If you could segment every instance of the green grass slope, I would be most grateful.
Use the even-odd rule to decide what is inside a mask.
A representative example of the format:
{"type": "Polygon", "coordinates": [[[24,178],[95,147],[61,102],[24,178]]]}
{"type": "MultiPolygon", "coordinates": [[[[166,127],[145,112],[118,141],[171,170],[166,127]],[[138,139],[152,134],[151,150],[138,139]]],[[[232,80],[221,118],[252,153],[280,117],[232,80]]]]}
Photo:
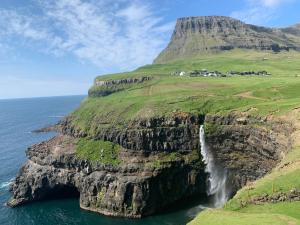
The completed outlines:
{"type": "Polygon", "coordinates": [[[211,225],[267,225],[265,224],[272,225],[298,225],[299,221],[291,217],[278,214],[268,213],[256,213],[251,214],[243,213],[239,213],[227,211],[215,210],[207,210],[189,224],[190,225],[196,225],[200,224],[211,225]]]}
{"type": "MultiPolygon", "coordinates": [[[[86,132],[92,137],[97,130],[109,126],[124,128],[130,120],[170,115],[176,112],[187,112],[199,114],[226,114],[234,111],[245,112],[259,116],[273,115],[278,116],[286,116],[300,107],[300,53],[294,52],[283,52],[276,54],[268,52],[263,52],[240,50],[234,50],[215,55],[208,55],[196,58],[181,60],[166,64],[147,65],[132,72],[102,76],[95,78],[99,80],[106,80],[146,76],[152,76],[151,80],[141,84],[131,85],[123,90],[104,97],[88,97],[71,116],[73,125],[86,132]],[[212,71],[217,70],[224,73],[228,71],[258,71],[265,70],[272,74],[271,76],[227,77],[180,77],[171,75],[175,70],[185,71],[200,70],[205,68],[212,71]]],[[[285,224],[289,225],[300,224],[300,202],[265,203],[260,205],[251,204],[251,199],[267,194],[271,196],[279,192],[286,193],[293,189],[300,189],[300,147],[295,147],[284,160],[272,173],[239,191],[233,199],[229,201],[223,209],[213,210],[206,210],[189,224],[194,225],[230,225],[285,224]]],[[[94,144],[105,147],[108,143],[92,143],[84,140],[79,143],[79,149],[88,149],[93,160],[98,160],[93,158],[94,153],[99,154],[92,151],[94,144]]],[[[114,151],[102,159],[107,162],[119,163],[114,151]]],[[[83,150],[78,152],[79,157],[86,157],[83,150]]]]}
{"type": "Polygon", "coordinates": [[[89,97],[82,103],[81,107],[72,114],[74,125],[92,134],[95,127],[110,124],[118,126],[126,125],[129,120],[140,118],[147,118],[157,116],[166,116],[178,111],[205,114],[227,113],[235,110],[242,111],[249,111],[253,114],[263,115],[276,114],[282,114],[298,106],[300,102],[300,54],[295,52],[288,52],[276,54],[268,52],[263,52],[235,50],[215,55],[210,55],[161,65],[157,64],[144,66],[132,72],[97,77],[96,80],[105,80],[144,76],[150,76],[154,79],[141,84],[133,85],[126,89],[104,97],[89,97]],[[262,77],[255,76],[241,77],[185,77],[172,76],[171,73],[177,70],[190,71],[204,68],[210,70],[217,70],[224,73],[231,70],[240,71],[247,71],[252,70],[256,71],[265,70],[273,75],[262,77]]]}

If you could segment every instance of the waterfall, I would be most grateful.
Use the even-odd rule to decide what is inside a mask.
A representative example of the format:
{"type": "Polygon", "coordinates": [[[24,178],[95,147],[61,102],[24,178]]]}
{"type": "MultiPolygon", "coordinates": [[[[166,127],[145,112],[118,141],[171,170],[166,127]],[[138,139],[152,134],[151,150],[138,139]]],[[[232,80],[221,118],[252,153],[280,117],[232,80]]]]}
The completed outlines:
{"type": "Polygon", "coordinates": [[[203,158],[203,160],[206,166],[205,168],[205,172],[207,172],[209,176],[208,178],[207,191],[208,196],[212,196],[213,200],[214,207],[218,208],[223,207],[228,199],[228,194],[226,189],[227,173],[224,169],[217,165],[214,159],[213,155],[209,150],[205,142],[205,133],[203,125],[201,125],[200,128],[199,134],[201,149],[201,154],[203,158]]]}

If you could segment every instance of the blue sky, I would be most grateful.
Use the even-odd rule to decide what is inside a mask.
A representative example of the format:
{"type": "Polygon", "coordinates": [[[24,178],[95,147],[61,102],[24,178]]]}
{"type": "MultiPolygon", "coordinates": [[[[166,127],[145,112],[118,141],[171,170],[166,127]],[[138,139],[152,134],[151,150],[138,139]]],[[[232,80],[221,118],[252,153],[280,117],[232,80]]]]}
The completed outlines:
{"type": "Polygon", "coordinates": [[[295,24],[300,22],[300,0],[294,0],[51,0],[47,1],[39,0],[0,0],[0,98],[14,98],[63,95],[86,94],[94,79],[98,75],[123,71],[127,71],[152,62],[155,57],[167,44],[170,39],[177,18],[188,16],[217,15],[231,16],[253,24],[275,27],[282,27],[295,24]]]}

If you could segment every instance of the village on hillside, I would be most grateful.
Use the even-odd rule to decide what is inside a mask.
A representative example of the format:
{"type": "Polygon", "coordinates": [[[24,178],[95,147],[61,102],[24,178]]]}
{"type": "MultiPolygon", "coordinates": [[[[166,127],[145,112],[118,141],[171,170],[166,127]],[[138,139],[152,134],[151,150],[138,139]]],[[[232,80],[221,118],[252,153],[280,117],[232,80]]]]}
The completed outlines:
{"type": "Polygon", "coordinates": [[[245,71],[241,72],[237,71],[229,71],[225,73],[223,73],[219,71],[209,71],[206,69],[202,69],[200,70],[196,70],[188,72],[184,71],[178,70],[172,73],[172,75],[177,76],[181,76],[200,77],[221,77],[240,76],[270,76],[271,74],[266,71],[245,71]]]}

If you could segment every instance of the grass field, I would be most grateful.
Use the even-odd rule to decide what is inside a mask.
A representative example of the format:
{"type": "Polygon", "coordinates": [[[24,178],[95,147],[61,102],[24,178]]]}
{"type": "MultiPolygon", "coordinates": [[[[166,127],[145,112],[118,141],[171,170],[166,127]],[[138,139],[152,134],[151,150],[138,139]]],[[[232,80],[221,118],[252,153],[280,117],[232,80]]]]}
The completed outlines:
{"type": "Polygon", "coordinates": [[[76,146],[76,151],[77,157],[81,159],[88,160],[94,164],[99,163],[106,165],[111,165],[116,166],[120,164],[121,162],[119,158],[118,157],[120,150],[120,146],[117,145],[113,143],[105,141],[99,141],[84,139],[82,138],[77,141],[76,146]]]}
{"type": "Polygon", "coordinates": [[[103,97],[88,98],[84,101],[79,109],[73,113],[73,120],[74,124],[82,129],[91,133],[100,125],[104,126],[109,123],[113,123],[119,126],[125,125],[130,120],[137,118],[146,118],[156,116],[164,116],[169,115],[176,111],[190,112],[200,114],[214,114],[218,113],[225,114],[234,110],[243,111],[249,111],[253,114],[263,115],[276,114],[282,114],[300,105],[300,54],[295,52],[283,53],[277,54],[264,52],[246,51],[239,50],[189,60],[179,61],[173,63],[160,65],[155,64],[142,67],[133,72],[102,76],[96,79],[103,80],[124,78],[148,75],[153,77],[153,79],[145,83],[133,86],[125,90],[103,97]],[[244,71],[255,70],[253,71],[265,70],[272,74],[271,76],[261,77],[256,76],[246,77],[187,77],[172,76],[171,73],[177,70],[188,71],[204,68],[224,72],[231,70],[240,71],[244,71]]]}
{"type": "Polygon", "coordinates": [[[291,217],[279,214],[267,213],[243,213],[235,212],[220,210],[205,210],[201,215],[187,225],[190,225],[228,225],[298,225],[299,221],[291,217]]]}

